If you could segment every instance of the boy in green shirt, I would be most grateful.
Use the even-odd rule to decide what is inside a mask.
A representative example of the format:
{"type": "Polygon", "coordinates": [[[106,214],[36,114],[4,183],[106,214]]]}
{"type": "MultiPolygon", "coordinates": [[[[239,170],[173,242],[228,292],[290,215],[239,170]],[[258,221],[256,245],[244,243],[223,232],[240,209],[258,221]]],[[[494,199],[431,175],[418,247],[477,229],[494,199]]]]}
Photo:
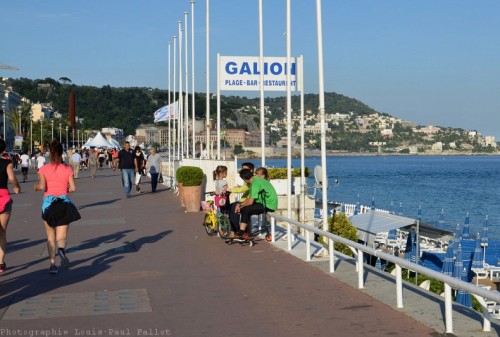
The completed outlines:
{"type": "Polygon", "coordinates": [[[262,178],[254,176],[250,170],[246,169],[242,169],[240,172],[240,177],[248,184],[250,184],[250,193],[248,198],[240,204],[237,204],[235,208],[235,213],[241,215],[240,225],[238,233],[238,237],[241,237],[245,239],[251,239],[251,237],[246,231],[251,215],[257,215],[266,212],[273,212],[277,209],[278,199],[277,194],[270,182],[262,178]]]}

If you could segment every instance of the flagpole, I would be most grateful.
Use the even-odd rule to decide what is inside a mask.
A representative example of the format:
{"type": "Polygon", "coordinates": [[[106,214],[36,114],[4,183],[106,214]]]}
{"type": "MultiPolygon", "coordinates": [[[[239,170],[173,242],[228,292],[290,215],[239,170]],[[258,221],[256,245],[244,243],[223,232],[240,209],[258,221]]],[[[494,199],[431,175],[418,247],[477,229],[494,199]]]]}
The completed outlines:
{"type": "Polygon", "coordinates": [[[321,0],[316,0],[317,13],[317,32],[318,54],[318,63],[319,95],[319,108],[320,118],[321,140],[321,149],[322,185],[322,207],[324,216],[323,217],[323,230],[327,231],[328,227],[327,210],[327,189],[328,179],[326,173],[326,138],[325,115],[324,90],[323,55],[322,17],[321,0]]]}
{"type": "Polygon", "coordinates": [[[261,166],[265,168],[265,119],[264,87],[264,78],[263,59],[264,55],[263,46],[263,19],[262,0],[259,0],[259,61],[260,81],[259,85],[260,89],[260,117],[261,139],[261,166]]]}
{"type": "Polygon", "coordinates": [[[206,0],[206,149],[208,154],[208,158],[211,158],[210,147],[210,69],[209,65],[210,57],[209,52],[210,46],[209,39],[210,35],[209,26],[209,0],[206,0]]]}
{"type": "Polygon", "coordinates": [[[184,14],[184,25],[185,47],[185,92],[186,96],[185,103],[185,140],[186,147],[185,149],[187,159],[191,156],[189,156],[189,93],[188,70],[188,32],[187,28],[188,14],[187,10],[184,14]]]}
{"type": "MultiPolygon", "coordinates": [[[[291,148],[291,131],[292,133],[291,124],[291,57],[291,0],[287,0],[286,11],[286,61],[287,65],[286,70],[286,75],[287,109],[287,178],[288,182],[287,187],[287,215],[291,219],[291,158],[292,153],[291,148]]],[[[289,244],[291,244],[291,236],[288,239],[289,244]]],[[[291,233],[290,231],[287,233],[291,233]]]]}
{"type": "Polygon", "coordinates": [[[221,149],[220,134],[221,130],[220,129],[220,124],[221,120],[220,115],[220,84],[219,86],[220,80],[219,76],[220,74],[219,66],[220,64],[220,55],[218,52],[217,57],[217,121],[216,125],[217,143],[217,160],[221,160],[221,156],[220,147],[221,149]]]}
{"type": "Polygon", "coordinates": [[[178,126],[179,152],[180,158],[183,159],[184,157],[184,153],[183,130],[183,93],[182,66],[182,44],[183,38],[182,21],[178,21],[179,41],[178,39],[179,55],[179,98],[178,102],[179,120],[178,126]]]}
{"type": "MultiPolygon", "coordinates": [[[[171,141],[171,114],[169,109],[168,116],[168,148],[169,146],[168,153],[168,158],[169,166],[168,164],[169,169],[168,174],[170,178],[172,175],[172,173],[171,164],[172,166],[171,157],[172,146],[171,141]]],[[[171,98],[171,80],[170,82],[171,76],[171,44],[172,43],[168,42],[168,100],[167,98],[169,108],[170,110],[171,98]]]]}
{"type": "Polygon", "coordinates": [[[173,132],[173,148],[174,160],[179,160],[179,153],[176,154],[177,141],[177,132],[176,127],[179,125],[176,125],[176,119],[178,123],[177,112],[177,111],[175,107],[179,104],[177,103],[176,102],[176,61],[177,37],[175,36],[173,37],[174,41],[173,44],[174,48],[173,53],[173,95],[174,109],[173,132]]]}
{"type": "Polygon", "coordinates": [[[196,146],[195,137],[196,133],[195,126],[195,78],[194,55],[194,5],[195,1],[191,0],[191,79],[192,83],[191,87],[192,93],[192,102],[191,106],[192,112],[192,150],[193,158],[195,158],[196,150],[196,146]]]}

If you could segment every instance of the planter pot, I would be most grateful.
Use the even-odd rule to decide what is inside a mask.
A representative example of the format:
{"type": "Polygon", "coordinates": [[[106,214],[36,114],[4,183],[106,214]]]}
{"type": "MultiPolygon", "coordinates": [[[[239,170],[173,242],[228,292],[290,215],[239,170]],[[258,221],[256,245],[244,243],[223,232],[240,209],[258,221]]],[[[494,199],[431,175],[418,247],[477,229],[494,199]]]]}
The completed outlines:
{"type": "Polygon", "coordinates": [[[200,211],[201,199],[201,185],[199,186],[184,186],[183,188],[184,200],[187,213],[188,212],[198,212],[200,211]]]}
{"type": "Polygon", "coordinates": [[[179,194],[178,194],[180,202],[182,207],[185,207],[184,196],[184,188],[182,183],[178,183],[178,190],[179,194]]]}
{"type": "Polygon", "coordinates": [[[270,182],[275,189],[278,196],[279,195],[287,195],[287,179],[271,179],[270,182]]]}

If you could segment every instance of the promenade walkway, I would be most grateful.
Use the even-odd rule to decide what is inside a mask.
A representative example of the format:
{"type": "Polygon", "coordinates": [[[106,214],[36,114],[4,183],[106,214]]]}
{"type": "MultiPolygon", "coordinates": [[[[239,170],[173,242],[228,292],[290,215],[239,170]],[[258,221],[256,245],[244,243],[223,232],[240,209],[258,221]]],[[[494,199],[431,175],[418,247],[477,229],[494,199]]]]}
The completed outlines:
{"type": "MultiPolygon", "coordinates": [[[[71,336],[119,336],[134,335],[194,337],[257,336],[267,337],[304,336],[419,336],[439,336],[438,329],[434,330],[392,307],[304,262],[275,245],[259,240],[254,247],[229,246],[217,237],[207,237],[201,225],[202,213],[185,213],[176,196],[162,187],[154,194],[150,193],[149,184],[143,183],[143,194],[125,199],[119,173],[104,168],[95,179],[90,179],[87,171],[81,172],[72,198],[82,214],[82,219],[71,226],[68,241],[70,267],[54,276],[49,274],[45,235],[40,216],[42,193],[31,190],[36,176],[31,172],[27,183],[21,185],[23,193],[13,196],[14,208],[8,231],[7,271],[0,275],[0,336],[30,336],[34,335],[71,336]]],[[[386,295],[394,296],[393,290],[386,295]]]]}

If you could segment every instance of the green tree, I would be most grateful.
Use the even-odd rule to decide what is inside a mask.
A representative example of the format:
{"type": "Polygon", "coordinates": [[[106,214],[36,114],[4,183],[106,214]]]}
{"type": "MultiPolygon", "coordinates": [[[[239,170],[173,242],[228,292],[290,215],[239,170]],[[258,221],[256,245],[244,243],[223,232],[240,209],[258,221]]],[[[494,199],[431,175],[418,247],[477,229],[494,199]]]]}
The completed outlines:
{"type": "Polygon", "coordinates": [[[236,144],[235,146],[234,144],[233,152],[235,156],[241,154],[245,152],[245,150],[244,150],[242,145],[238,144],[236,144]]]}
{"type": "MultiPolygon", "coordinates": [[[[329,226],[328,231],[331,233],[355,242],[359,241],[358,240],[357,228],[353,226],[350,221],[345,214],[341,213],[337,213],[332,217],[328,218],[328,224],[329,226]]],[[[350,248],[340,243],[334,243],[334,249],[344,254],[350,256],[354,256],[350,248]]]]}

